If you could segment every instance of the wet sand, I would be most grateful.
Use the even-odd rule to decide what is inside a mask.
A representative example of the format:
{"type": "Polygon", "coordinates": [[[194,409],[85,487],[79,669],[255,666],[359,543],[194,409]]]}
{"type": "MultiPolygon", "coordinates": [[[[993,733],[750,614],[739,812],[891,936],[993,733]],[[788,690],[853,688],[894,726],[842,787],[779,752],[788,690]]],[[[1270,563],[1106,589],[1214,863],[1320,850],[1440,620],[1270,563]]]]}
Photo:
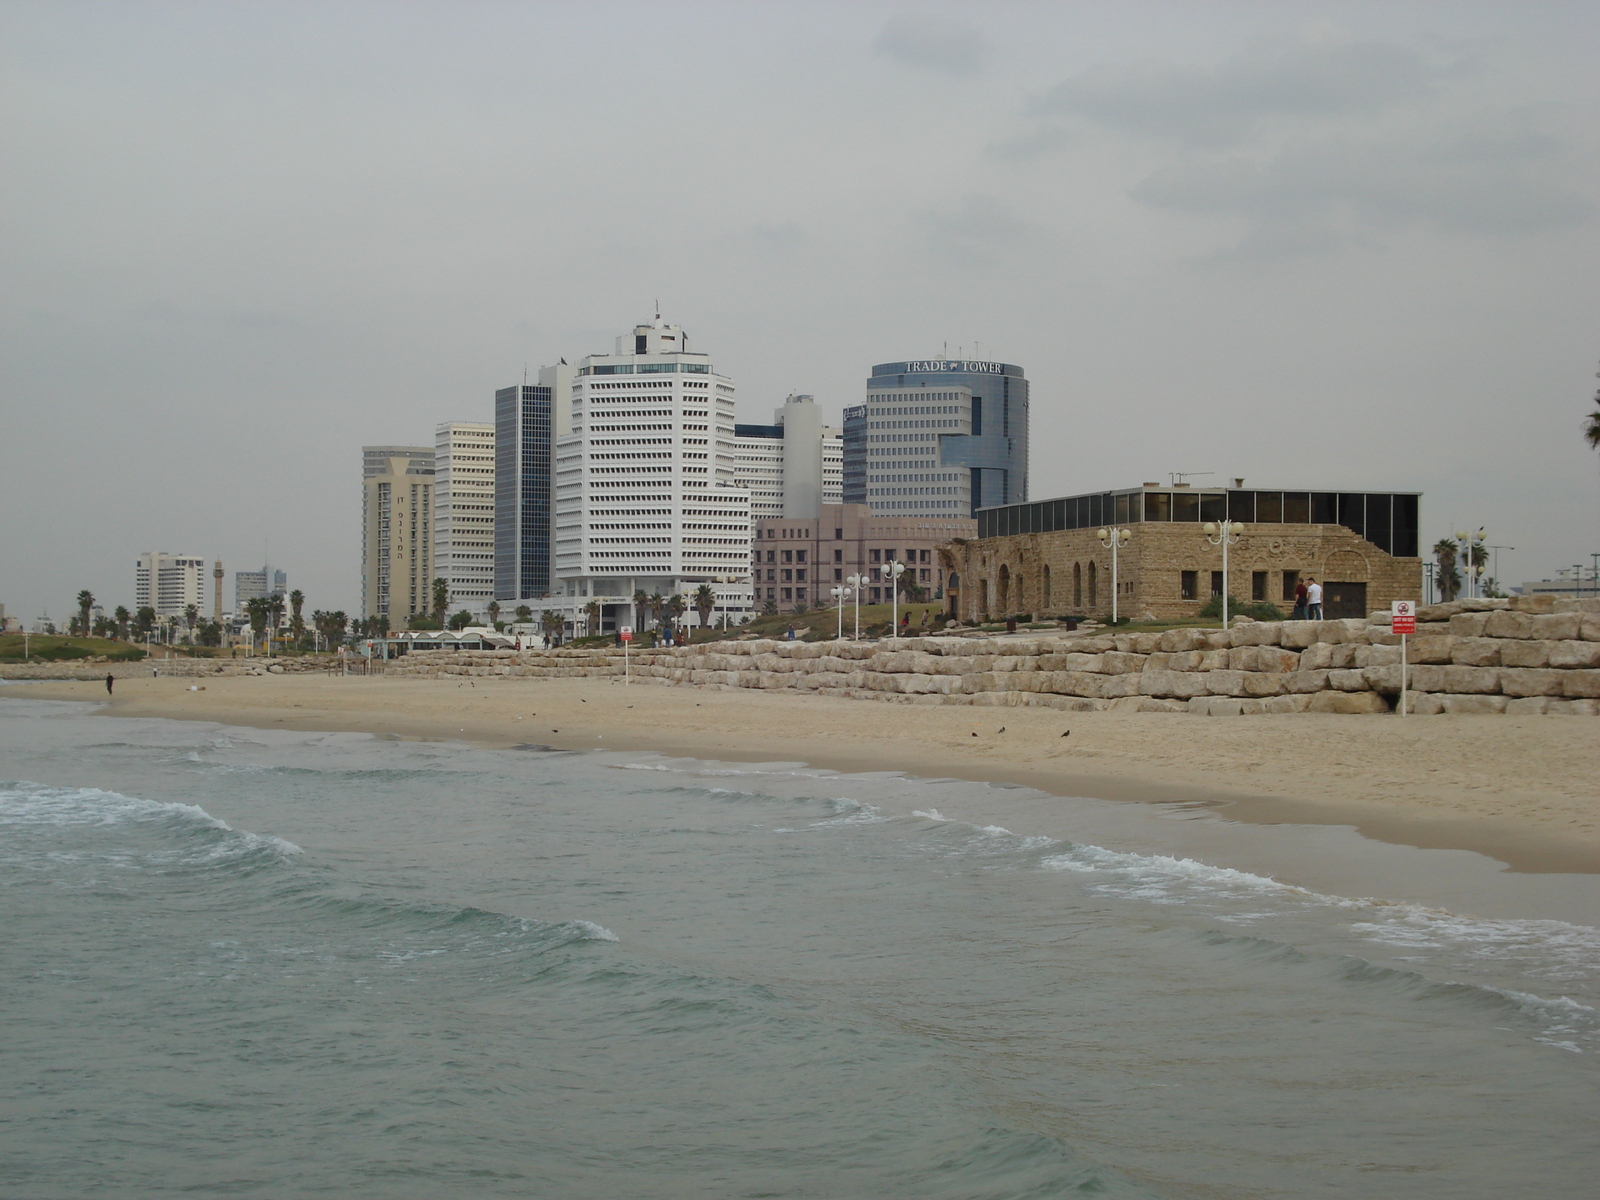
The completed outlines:
{"type": "MultiPolygon", "coordinates": [[[[245,726],[463,740],[485,745],[640,751],[732,762],[796,761],[843,771],[884,771],[1019,785],[1057,796],[1197,804],[1237,822],[1353,827],[1368,838],[1404,846],[1476,852],[1523,872],[1600,873],[1600,722],[1582,717],[1356,717],[1310,714],[1215,719],[1178,714],[1068,713],[1051,710],[908,705],[778,692],[728,692],[592,679],[480,678],[474,681],[284,675],[209,679],[195,692],[187,679],[121,678],[105,715],[205,720],[245,726]]],[[[62,682],[19,686],[11,695],[104,702],[103,684],[62,682]]],[[[1050,835],[1048,805],[1019,790],[1013,812],[1000,817],[1050,835]]]]}

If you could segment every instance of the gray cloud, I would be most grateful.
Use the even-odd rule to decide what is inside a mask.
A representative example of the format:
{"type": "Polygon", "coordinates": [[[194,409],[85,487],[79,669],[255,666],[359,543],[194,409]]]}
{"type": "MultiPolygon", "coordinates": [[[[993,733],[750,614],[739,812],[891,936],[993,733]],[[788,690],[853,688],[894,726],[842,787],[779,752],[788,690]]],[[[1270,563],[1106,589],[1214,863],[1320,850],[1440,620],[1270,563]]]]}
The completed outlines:
{"type": "Polygon", "coordinates": [[[1293,140],[1259,159],[1236,156],[1199,159],[1162,169],[1131,190],[1133,197],[1154,206],[1196,213],[1242,216],[1250,222],[1243,247],[1268,252],[1312,252],[1413,224],[1482,234],[1518,234],[1582,222],[1592,215],[1594,204],[1572,185],[1566,145],[1540,128],[1534,113],[1489,114],[1445,129],[1424,129],[1393,136],[1359,139],[1346,136],[1293,140]]]}
{"type": "Polygon", "coordinates": [[[1156,62],[1092,68],[1055,86],[1033,103],[1036,115],[1072,115],[1132,135],[1215,145],[1247,137],[1263,120],[1275,117],[1328,116],[1374,110],[1424,96],[1432,90],[1440,72],[1410,48],[1373,42],[1315,42],[1254,46],[1212,69],[1156,62]]]}
{"type": "Polygon", "coordinates": [[[751,238],[759,244],[775,249],[788,249],[804,244],[807,240],[807,236],[802,226],[797,221],[791,220],[758,223],[751,226],[748,231],[751,238]]]}
{"type": "Polygon", "coordinates": [[[979,72],[991,48],[980,30],[973,26],[948,22],[928,15],[906,14],[890,19],[873,43],[874,52],[907,64],[955,75],[970,75],[979,72]]]}

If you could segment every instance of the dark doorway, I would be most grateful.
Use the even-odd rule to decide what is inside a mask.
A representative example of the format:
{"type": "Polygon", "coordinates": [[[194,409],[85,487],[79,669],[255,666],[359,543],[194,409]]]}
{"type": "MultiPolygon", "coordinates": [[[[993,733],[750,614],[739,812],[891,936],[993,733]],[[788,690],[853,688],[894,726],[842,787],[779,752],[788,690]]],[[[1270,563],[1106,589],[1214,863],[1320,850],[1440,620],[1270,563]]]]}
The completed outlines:
{"type": "Polygon", "coordinates": [[[1368,585],[1364,582],[1326,582],[1324,586],[1324,615],[1326,619],[1366,618],[1368,614],[1366,594],[1368,585]]]}

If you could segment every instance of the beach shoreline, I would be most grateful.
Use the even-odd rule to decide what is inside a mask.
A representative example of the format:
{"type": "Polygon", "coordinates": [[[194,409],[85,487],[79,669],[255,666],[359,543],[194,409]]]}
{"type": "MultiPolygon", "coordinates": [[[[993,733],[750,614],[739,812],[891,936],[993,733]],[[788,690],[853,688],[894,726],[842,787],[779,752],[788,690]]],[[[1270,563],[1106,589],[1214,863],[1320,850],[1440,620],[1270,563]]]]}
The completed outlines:
{"type": "Polygon", "coordinates": [[[37,683],[10,693],[31,698],[99,702],[101,715],[211,721],[238,726],[454,740],[500,748],[524,745],[637,752],[736,763],[791,761],[843,772],[895,771],[926,779],[951,778],[1037,790],[1048,795],[1203,806],[1232,821],[1263,825],[1349,826],[1375,842],[1486,855],[1521,873],[1600,873],[1600,743],[1589,720],[1555,717],[1359,717],[1307,714],[1220,719],[1156,713],[1064,713],[1051,710],[923,706],[773,692],[734,692],[589,679],[430,680],[290,675],[207,679],[200,691],[183,679],[122,677],[109,704],[98,682],[37,683]]]}

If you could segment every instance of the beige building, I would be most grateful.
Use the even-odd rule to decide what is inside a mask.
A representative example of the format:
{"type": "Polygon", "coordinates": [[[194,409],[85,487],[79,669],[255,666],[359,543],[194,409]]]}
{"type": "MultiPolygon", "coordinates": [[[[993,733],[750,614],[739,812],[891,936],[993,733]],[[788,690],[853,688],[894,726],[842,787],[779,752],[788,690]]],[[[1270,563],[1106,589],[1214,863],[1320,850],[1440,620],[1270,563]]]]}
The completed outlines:
{"type": "Polygon", "coordinates": [[[158,618],[182,617],[191,605],[203,614],[205,607],[206,560],[200,556],[176,555],[163,551],[147,551],[138,556],[135,567],[135,606],[153,608],[158,618]]]}
{"type": "Polygon", "coordinates": [[[434,573],[449,582],[452,611],[464,609],[483,619],[494,596],[496,430],[494,424],[451,422],[437,425],[435,446],[433,559],[434,573]]]}
{"type": "Polygon", "coordinates": [[[1397,599],[1421,599],[1422,565],[1417,553],[1418,493],[1314,492],[1146,485],[1139,488],[980,510],[977,538],[943,547],[944,568],[954,575],[947,589],[948,611],[968,622],[1026,614],[1044,617],[1108,615],[1112,608],[1113,569],[1111,549],[1101,544],[1100,529],[1127,528],[1130,538],[1118,549],[1115,580],[1119,617],[1177,619],[1195,616],[1205,603],[1224,590],[1222,547],[1211,543],[1203,526],[1226,519],[1242,523],[1242,535],[1229,549],[1227,592],[1242,601],[1269,601],[1289,612],[1298,579],[1315,577],[1325,588],[1324,615],[1329,618],[1365,616],[1397,599]]]}
{"type": "Polygon", "coordinates": [[[821,504],[814,518],[773,517],[753,523],[751,571],[757,611],[774,604],[781,612],[802,604],[813,607],[835,603],[829,591],[856,574],[870,575],[874,582],[864,586],[861,603],[889,601],[890,590],[879,569],[885,562],[902,561],[931,599],[943,598],[947,569],[941,566],[939,547],[955,539],[975,536],[977,523],[973,519],[948,516],[874,516],[868,504],[821,504]]]}
{"type": "Polygon", "coordinates": [[[409,616],[430,611],[431,603],[433,515],[434,447],[394,447],[363,447],[363,498],[362,613],[367,617],[388,617],[391,629],[401,629],[409,616]]]}

